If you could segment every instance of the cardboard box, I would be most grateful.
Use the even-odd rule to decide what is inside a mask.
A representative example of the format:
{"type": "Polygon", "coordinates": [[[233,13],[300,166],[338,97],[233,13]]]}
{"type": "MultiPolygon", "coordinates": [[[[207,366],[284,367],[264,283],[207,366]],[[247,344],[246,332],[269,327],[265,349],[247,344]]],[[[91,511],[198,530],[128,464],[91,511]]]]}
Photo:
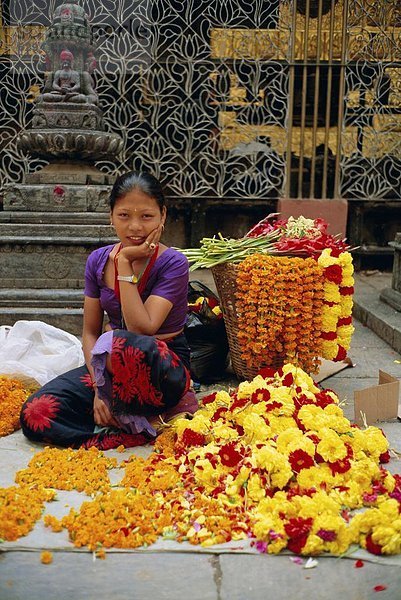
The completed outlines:
{"type": "Polygon", "coordinates": [[[354,419],[356,424],[363,427],[364,423],[361,413],[364,413],[368,426],[379,421],[386,421],[397,418],[398,413],[400,382],[398,379],[383,371],[379,370],[379,384],[362,390],[358,390],[354,392],[354,419]]]}

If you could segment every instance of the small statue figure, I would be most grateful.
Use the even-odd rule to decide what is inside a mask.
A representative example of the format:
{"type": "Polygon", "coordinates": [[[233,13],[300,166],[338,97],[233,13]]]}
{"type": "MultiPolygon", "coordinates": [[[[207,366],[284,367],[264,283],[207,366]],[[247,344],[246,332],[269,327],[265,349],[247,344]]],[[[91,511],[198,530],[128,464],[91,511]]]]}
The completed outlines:
{"type": "Polygon", "coordinates": [[[87,72],[80,73],[72,69],[74,56],[69,50],[63,50],[60,54],[61,68],[55,72],[52,85],[50,91],[46,92],[38,98],[39,101],[50,102],[65,102],[82,103],[97,104],[98,98],[93,88],[90,74],[87,72]]]}
{"type": "Polygon", "coordinates": [[[97,62],[95,57],[93,53],[92,52],[88,52],[87,57],[85,64],[85,68],[87,73],[89,73],[90,79],[93,88],[95,85],[95,80],[93,76],[93,74],[97,66],[97,62]]]}

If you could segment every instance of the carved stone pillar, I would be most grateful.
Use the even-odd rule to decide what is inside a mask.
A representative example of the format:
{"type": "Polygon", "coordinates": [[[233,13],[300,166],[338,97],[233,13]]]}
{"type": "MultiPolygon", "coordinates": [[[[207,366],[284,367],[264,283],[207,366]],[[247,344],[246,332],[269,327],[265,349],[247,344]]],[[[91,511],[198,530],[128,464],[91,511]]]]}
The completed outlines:
{"type": "Polygon", "coordinates": [[[390,242],[390,244],[394,249],[394,256],[393,269],[392,284],[391,288],[385,288],[379,298],[397,310],[401,312],[401,232],[396,234],[395,242],[390,242]]]}

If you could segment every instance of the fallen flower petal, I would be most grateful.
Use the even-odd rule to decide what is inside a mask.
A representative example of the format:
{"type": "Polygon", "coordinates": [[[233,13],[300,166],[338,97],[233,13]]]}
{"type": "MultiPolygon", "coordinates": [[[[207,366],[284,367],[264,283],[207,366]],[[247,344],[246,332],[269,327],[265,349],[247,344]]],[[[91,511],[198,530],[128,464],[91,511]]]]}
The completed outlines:
{"type": "Polygon", "coordinates": [[[304,563],[303,559],[300,557],[289,557],[290,561],[298,565],[300,565],[304,563]]]}
{"type": "Polygon", "coordinates": [[[304,569],[309,569],[314,568],[318,566],[318,560],[314,559],[310,557],[306,562],[304,566],[304,569]]]}
{"type": "Polygon", "coordinates": [[[361,560],[359,559],[355,561],[354,566],[356,568],[360,568],[364,566],[364,562],[361,560]]]}
{"type": "Polygon", "coordinates": [[[373,589],[375,592],[379,592],[384,591],[388,588],[387,587],[386,585],[378,585],[373,588],[373,589]]]}

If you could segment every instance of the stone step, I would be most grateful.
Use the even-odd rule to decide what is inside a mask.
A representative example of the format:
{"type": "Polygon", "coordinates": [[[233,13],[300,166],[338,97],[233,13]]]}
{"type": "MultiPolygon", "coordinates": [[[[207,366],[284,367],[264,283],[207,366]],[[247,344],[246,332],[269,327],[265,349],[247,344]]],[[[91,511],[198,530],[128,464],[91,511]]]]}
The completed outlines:
{"type": "Polygon", "coordinates": [[[88,212],[84,213],[68,212],[36,212],[22,211],[18,212],[8,211],[0,211],[0,224],[4,223],[17,224],[40,224],[44,225],[59,224],[81,224],[86,226],[91,225],[105,225],[109,226],[110,217],[108,212],[88,212]]]}
{"type": "Polygon", "coordinates": [[[39,309],[46,308],[75,308],[82,309],[84,297],[83,290],[53,289],[42,289],[22,288],[20,289],[0,289],[0,307],[12,307],[19,310],[23,308],[39,307],[39,309]]]}
{"type": "Polygon", "coordinates": [[[21,308],[4,308],[0,307],[0,325],[7,325],[11,326],[18,320],[42,321],[78,336],[82,335],[83,314],[83,310],[76,308],[37,308],[33,307],[21,308]]]}
{"type": "Polygon", "coordinates": [[[50,242],[54,244],[72,243],[79,244],[102,242],[111,243],[115,242],[116,238],[110,225],[100,224],[89,224],[77,223],[73,224],[63,223],[35,223],[31,224],[27,223],[2,223],[0,229],[0,243],[18,243],[26,242],[37,243],[50,242]]]}

